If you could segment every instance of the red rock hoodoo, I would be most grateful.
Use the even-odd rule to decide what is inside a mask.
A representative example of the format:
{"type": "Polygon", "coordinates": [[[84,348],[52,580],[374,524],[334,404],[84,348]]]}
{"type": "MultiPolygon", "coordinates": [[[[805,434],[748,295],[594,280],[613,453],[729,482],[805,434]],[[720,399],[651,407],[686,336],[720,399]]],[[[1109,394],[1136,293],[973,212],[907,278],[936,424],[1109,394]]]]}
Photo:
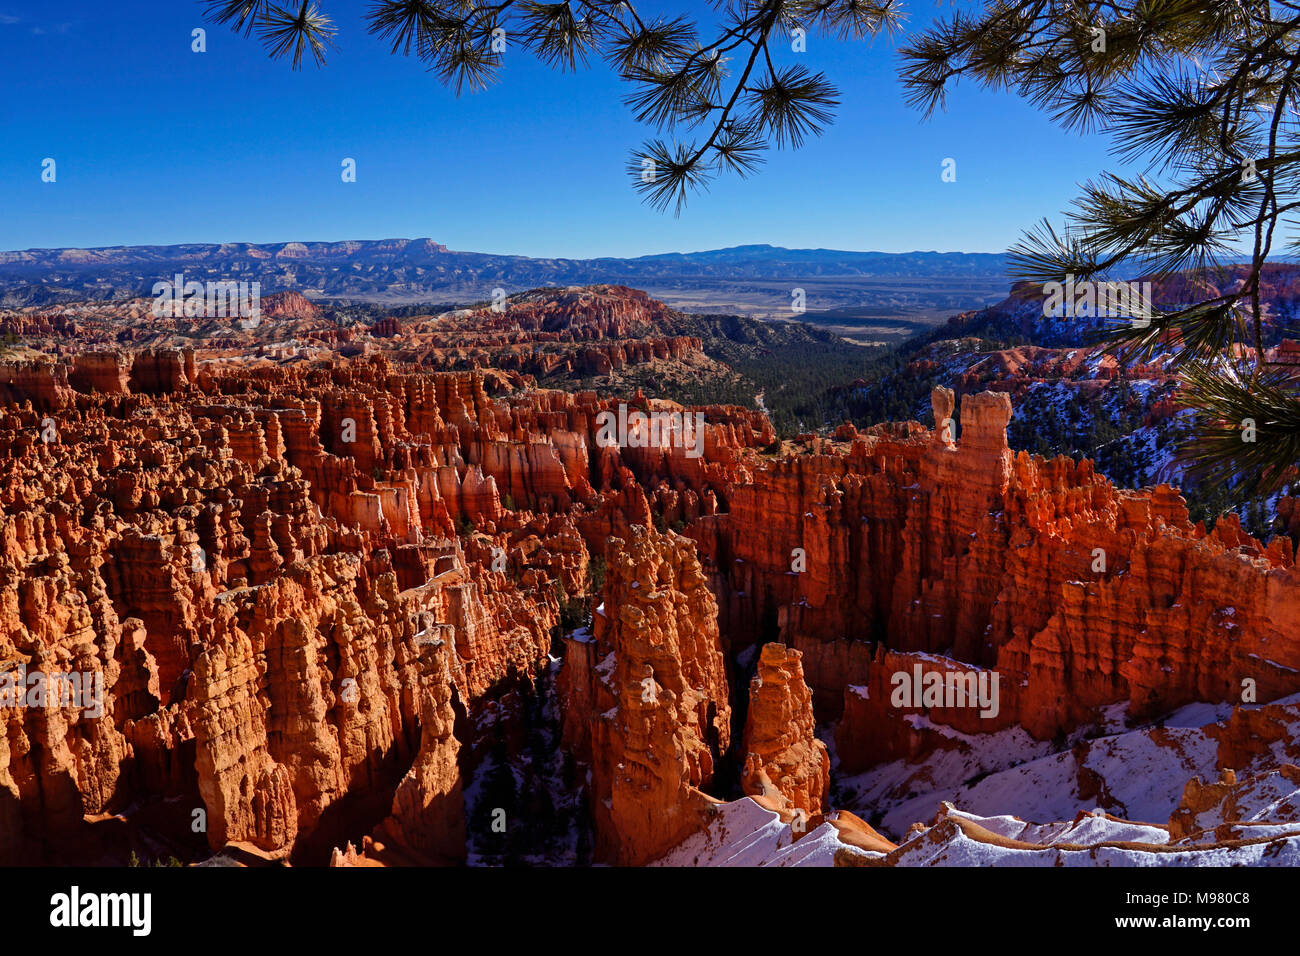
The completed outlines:
{"type": "Polygon", "coordinates": [[[783,806],[804,811],[809,818],[819,816],[827,807],[830,783],[830,760],[825,745],[816,738],[811,693],[803,679],[801,653],[775,643],[764,645],[759,656],[757,674],[750,684],[750,699],[744,738],[745,761],[742,787],[747,794],[764,796],[784,802],[783,806]]]}
{"type": "Polygon", "coordinates": [[[591,635],[569,638],[566,657],[565,714],[566,743],[593,766],[592,794],[598,857],[617,863],[637,865],[654,860],[700,828],[712,801],[702,793],[712,785],[715,762],[730,744],[730,710],[725,667],[716,624],[716,608],[689,540],[633,526],[630,540],[609,539],[605,586],[591,635]]]}
{"type": "MultiPolygon", "coordinates": [[[[640,447],[600,447],[598,416],[618,408],[679,413],[683,407],[638,393],[538,388],[537,375],[605,375],[632,368],[670,375],[709,367],[677,315],[639,292],[601,287],[517,296],[502,313],[489,308],[339,330],[312,305],[282,296],[254,328],[203,328],[202,348],[169,346],[185,319],[151,319],[142,301],[5,317],[45,345],[42,355],[0,365],[0,674],[72,674],[103,691],[95,706],[0,698],[0,862],[122,862],[130,851],[195,859],[216,850],[303,863],[474,862],[482,836],[473,826],[485,766],[512,772],[553,723],[566,795],[583,792],[594,860],[646,864],[743,821],[785,859],[803,858],[833,830],[863,852],[917,859],[918,843],[897,845],[829,803],[832,741],[839,773],[854,774],[952,749],[954,740],[1016,729],[1037,744],[1100,727],[1119,708],[1130,722],[1152,721],[1195,701],[1232,705],[1200,732],[1207,766],[1251,768],[1250,793],[1279,779],[1295,705],[1271,703],[1300,691],[1300,595],[1291,537],[1255,541],[1229,515],[1207,533],[1173,487],[1118,490],[1086,461],[1040,458],[1008,448],[1009,391],[964,394],[935,389],[933,428],[909,421],[782,444],[762,412],[727,406],[695,407],[706,423],[699,456],[667,439],[640,447]],[[900,686],[933,682],[967,695],[929,700],[900,686]],[[790,832],[795,810],[828,829],[819,836],[790,832]],[[997,690],[971,707],[976,688],[997,690]]],[[[1226,782],[1188,789],[1178,824],[1191,834],[1200,815],[1233,825],[1245,797],[1226,782]]],[[[945,852],[994,826],[944,812],[924,840],[945,852]]],[[[1079,779],[1095,781],[1084,745],[1073,743],[1079,779]]],[[[1281,529],[1294,535],[1296,506],[1279,504],[1281,529]]]]}

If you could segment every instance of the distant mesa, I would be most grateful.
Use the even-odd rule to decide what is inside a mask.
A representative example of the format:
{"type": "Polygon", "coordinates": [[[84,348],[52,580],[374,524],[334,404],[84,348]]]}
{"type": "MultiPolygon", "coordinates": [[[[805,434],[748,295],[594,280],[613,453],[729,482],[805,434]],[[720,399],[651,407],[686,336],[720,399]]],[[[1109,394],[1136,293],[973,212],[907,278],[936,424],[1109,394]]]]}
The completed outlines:
{"type": "Polygon", "coordinates": [[[272,294],[261,299],[260,311],[263,318],[311,319],[320,317],[320,309],[300,293],[287,291],[272,294]]]}

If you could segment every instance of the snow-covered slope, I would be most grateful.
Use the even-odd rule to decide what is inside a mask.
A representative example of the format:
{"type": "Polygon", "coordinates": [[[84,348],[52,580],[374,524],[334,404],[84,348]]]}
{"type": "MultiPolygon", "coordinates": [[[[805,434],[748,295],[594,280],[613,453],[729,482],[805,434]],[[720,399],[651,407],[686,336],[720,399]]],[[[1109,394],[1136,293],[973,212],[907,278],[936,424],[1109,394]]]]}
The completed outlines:
{"type": "Polygon", "coordinates": [[[782,821],[780,814],[764,807],[749,797],[727,803],[718,804],[708,827],[690,837],[652,866],[723,867],[773,866],[833,866],[836,851],[845,848],[835,827],[825,822],[797,839],[791,824],[782,821]]]}
{"type": "MultiPolygon", "coordinates": [[[[1035,741],[1018,728],[970,737],[934,723],[931,728],[951,738],[954,744],[916,764],[897,760],[839,782],[842,806],[864,817],[878,819],[882,834],[897,840],[914,824],[931,821],[946,802],[985,816],[1008,814],[1035,820],[1072,820],[1078,813],[1098,808],[1128,819],[1166,824],[1177,805],[1188,780],[1197,777],[1211,782],[1219,777],[1219,745],[1233,706],[1197,704],[1181,709],[1157,725],[1116,732],[1123,721],[1123,708],[1111,709],[1098,737],[1073,739],[1069,748],[1053,754],[1050,743],[1035,741]]],[[[1300,736],[1300,696],[1268,704],[1269,712],[1285,720],[1290,736],[1300,736]]],[[[1258,757],[1254,766],[1233,769],[1273,770],[1290,759],[1280,741],[1258,757]]]]}
{"type": "Polygon", "coordinates": [[[849,812],[837,812],[798,840],[789,819],[749,798],[718,805],[709,826],[670,852],[658,866],[1145,866],[1300,865],[1300,773],[1294,741],[1300,738],[1300,695],[1257,707],[1201,704],[1185,707],[1158,724],[1120,731],[1125,715],[1121,706],[1106,712],[1098,737],[1076,739],[1061,753],[1015,729],[973,737],[939,727],[953,742],[918,762],[895,761],[850,779],[838,793],[859,814],[881,818],[883,832],[899,842],[895,847],[849,812]],[[1237,772],[1220,767],[1224,759],[1239,763],[1237,772]]]}
{"type": "Polygon", "coordinates": [[[1204,842],[1188,839],[1172,843],[1165,828],[1140,825],[1102,813],[1082,814],[1069,824],[1035,825],[1004,817],[985,818],[947,808],[933,826],[914,832],[910,839],[880,862],[897,866],[1234,866],[1300,866],[1300,826],[1251,839],[1204,842]],[[1007,833],[1018,830],[1018,837],[1007,833]]]}

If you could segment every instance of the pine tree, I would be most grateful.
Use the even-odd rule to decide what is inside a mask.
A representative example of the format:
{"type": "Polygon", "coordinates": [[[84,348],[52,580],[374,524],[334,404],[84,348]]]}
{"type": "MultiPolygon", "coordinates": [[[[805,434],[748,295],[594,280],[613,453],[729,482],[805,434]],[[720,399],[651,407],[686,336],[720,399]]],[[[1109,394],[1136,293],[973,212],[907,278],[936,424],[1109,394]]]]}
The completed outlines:
{"type": "MultiPolygon", "coordinates": [[[[625,100],[637,119],[669,133],[683,128],[702,130],[698,140],[653,139],[634,151],[626,167],[634,186],[653,207],[681,210],[689,192],[702,190],[720,173],[753,174],[770,146],[799,148],[809,136],[819,135],[832,120],[839,91],[825,76],[800,64],[778,65],[779,41],[786,40],[791,51],[811,33],[852,40],[893,33],[900,21],[899,0],[733,0],[720,4],[716,23],[705,24],[686,16],[644,16],[629,0],[577,0],[549,3],[520,0],[480,3],[469,0],[376,0],[364,14],[370,33],[390,45],[393,55],[415,56],[456,93],[481,90],[496,80],[507,50],[515,43],[547,65],[564,71],[586,68],[591,60],[602,59],[632,88],[625,100]]],[[[321,67],[339,31],[314,0],[206,0],[206,18],[249,36],[257,34],[272,58],[288,58],[297,70],[307,53],[321,67]]]]}
{"type": "Polygon", "coordinates": [[[1107,323],[1112,347],[1126,359],[1142,359],[1171,348],[1180,361],[1184,398],[1198,413],[1196,436],[1183,450],[1190,466],[1202,480],[1232,485],[1239,499],[1291,481],[1300,453],[1300,401],[1294,382],[1265,364],[1268,337],[1261,295],[1265,260],[1288,240],[1295,249],[1294,214],[1300,207],[1300,9],[1293,2],[1176,0],[1092,2],[1081,0],[989,0],[974,13],[958,12],[941,20],[904,48],[903,80],[910,102],[927,113],[944,106],[948,88],[963,77],[989,88],[1016,92],[1067,129],[1107,133],[1118,158],[1147,166],[1141,175],[1105,174],[1085,186],[1060,231],[1045,220],[1010,251],[1013,276],[1031,281],[1108,280],[1134,269],[1156,279],[1225,266],[1241,243],[1250,247],[1245,281],[1154,313],[1150,322],[1107,323]]]}

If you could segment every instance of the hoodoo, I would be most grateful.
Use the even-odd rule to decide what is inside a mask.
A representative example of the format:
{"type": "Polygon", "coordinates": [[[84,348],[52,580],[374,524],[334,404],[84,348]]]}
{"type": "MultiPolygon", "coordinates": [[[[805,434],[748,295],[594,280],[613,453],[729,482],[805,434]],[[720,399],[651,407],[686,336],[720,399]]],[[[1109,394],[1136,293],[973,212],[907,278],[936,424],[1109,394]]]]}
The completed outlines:
{"type": "MultiPolygon", "coordinates": [[[[782,444],[762,411],[535,386],[512,350],[578,361],[570,346],[658,340],[683,320],[642,294],[605,287],[524,296],[503,319],[491,309],[357,330],[349,342],[309,337],[329,323],[288,296],[255,328],[228,331],[232,345],[109,347],[93,308],[74,324],[23,321],[48,336],[83,335],[98,348],[69,357],[0,364],[0,661],[103,688],[101,707],[10,701],[0,742],[0,858],[6,861],[119,861],[146,844],[192,860],[219,850],[304,864],[456,863],[526,852],[541,860],[639,864],[759,854],[754,862],[899,863],[962,857],[964,841],[1002,840],[990,815],[1019,812],[1044,824],[1100,805],[1194,837],[1199,819],[1238,829],[1255,790],[1280,787],[1300,754],[1276,754],[1298,717],[1289,696],[1300,693],[1300,588],[1289,537],[1256,541],[1229,515],[1207,533],[1172,486],[1119,490],[1086,460],[1039,458],[1009,447],[1010,394],[932,392],[932,421],[837,428],[832,436],[782,444]],[[1170,732],[1153,723],[1194,702],[1215,708],[1179,741],[1186,759],[1160,770],[1161,799],[1126,792],[1114,769],[1135,746],[1161,754],[1170,732]],[[1004,780],[1048,757],[1069,762],[1076,781],[1039,806],[986,807],[967,779],[1004,780]],[[600,427],[621,411],[701,419],[700,444],[600,441],[600,427]],[[429,371],[447,355],[454,330],[473,329],[483,368],[429,371]],[[274,322],[311,351],[245,354],[274,322]]],[[[650,345],[624,354],[674,375],[691,354],[650,345]]]]}

